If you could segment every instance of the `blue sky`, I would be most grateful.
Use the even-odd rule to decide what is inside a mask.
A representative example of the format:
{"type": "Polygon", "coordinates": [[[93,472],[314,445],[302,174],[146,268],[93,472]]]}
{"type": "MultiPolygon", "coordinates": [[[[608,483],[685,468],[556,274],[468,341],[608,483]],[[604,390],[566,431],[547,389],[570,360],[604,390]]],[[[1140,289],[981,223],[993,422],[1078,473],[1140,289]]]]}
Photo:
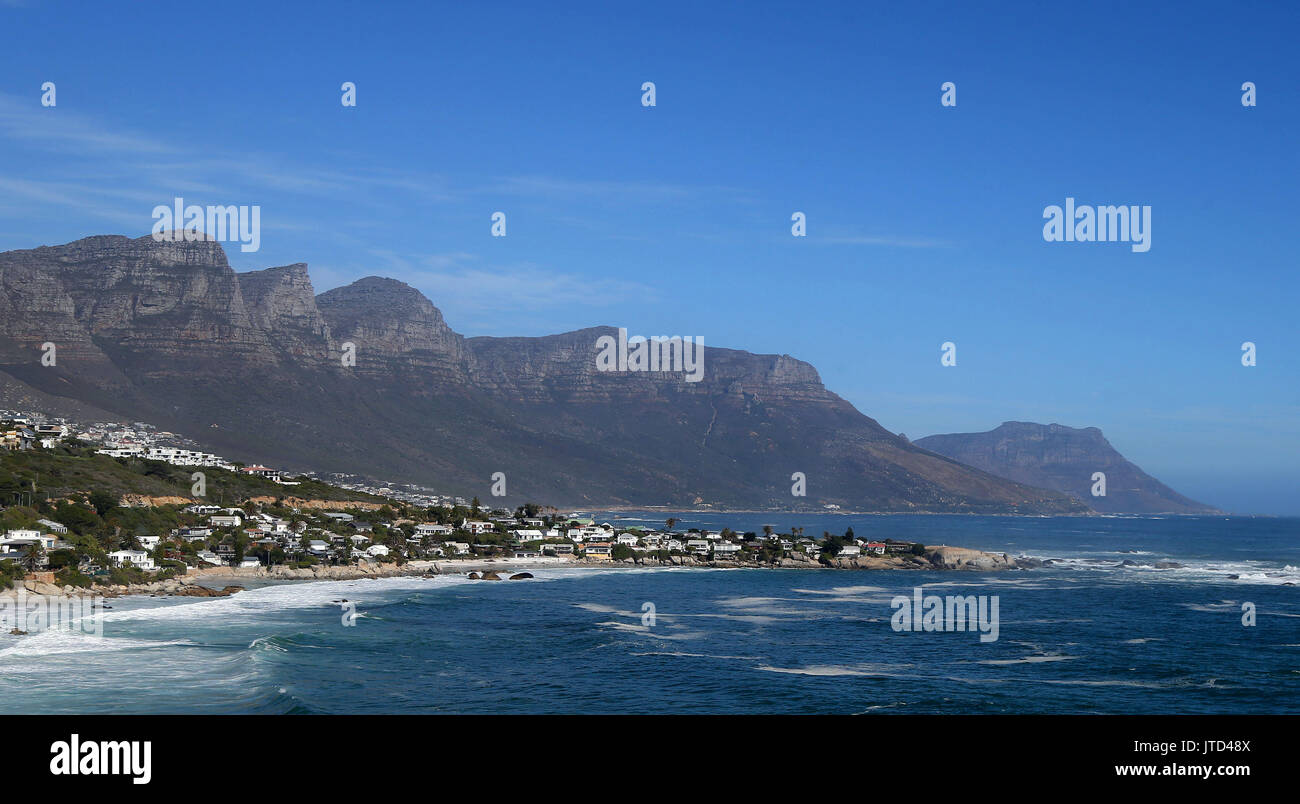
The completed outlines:
{"type": "Polygon", "coordinates": [[[1019,4],[986,13],[966,3],[668,3],[514,4],[227,3],[192,14],[173,4],[0,0],[0,250],[58,243],[97,233],[148,234],[156,204],[260,204],[262,250],[226,249],[238,271],[307,261],[318,292],[370,275],[394,276],[424,291],[463,334],[536,335],[607,323],[641,334],[699,335],[708,344],[796,356],[817,366],[827,386],[895,432],[920,435],[988,429],[1011,419],[1100,427],[1122,453],[1182,493],[1235,511],[1300,514],[1300,370],[1296,354],[1296,232],[1299,12],[1282,4],[1178,4],[1177,11],[1106,2],[1077,7],[1019,4]],[[1081,203],[1152,205],[1152,250],[1135,254],[1123,243],[1045,243],[1042,209],[1069,196],[1081,203]],[[490,214],[507,213],[508,237],[490,237],[490,214]],[[790,236],[792,212],[807,213],[808,237],[790,236]],[[1240,366],[1240,344],[1258,344],[1258,366],[1240,366]],[[957,84],[957,107],[940,107],[940,84],[957,84]],[[939,365],[942,342],[957,343],[957,367],[939,365]],[[343,81],[357,84],[357,108],[339,104],[343,81]],[[57,107],[41,107],[41,84],[56,82],[57,107]],[[1257,84],[1258,106],[1241,106],[1242,82],[1257,84]],[[642,82],[656,82],[657,106],[641,107],[642,82]]]}

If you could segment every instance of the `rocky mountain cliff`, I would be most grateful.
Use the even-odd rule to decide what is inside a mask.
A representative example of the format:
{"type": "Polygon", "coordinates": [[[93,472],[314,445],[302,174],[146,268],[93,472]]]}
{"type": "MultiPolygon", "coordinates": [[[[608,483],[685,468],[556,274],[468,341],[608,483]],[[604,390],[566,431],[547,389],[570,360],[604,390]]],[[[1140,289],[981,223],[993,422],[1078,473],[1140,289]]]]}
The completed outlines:
{"type": "Polygon", "coordinates": [[[1017,482],[1070,493],[1098,511],[1108,513],[1171,513],[1188,514],[1217,513],[1216,509],[1186,498],[1144,472],[1113,448],[1097,427],[1077,429],[1057,424],[1006,422],[989,432],[936,435],[916,440],[916,445],[991,473],[1017,482]],[[1106,480],[1106,496],[1092,496],[1094,472],[1103,472],[1106,480]]]}
{"type": "Polygon", "coordinates": [[[791,357],[705,347],[703,380],[687,383],[681,373],[597,371],[597,339],[617,330],[596,328],[537,338],[462,338],[420,292],[396,280],[373,277],[316,296],[302,263],[236,275],[218,244],[102,236],[63,245],[0,254],[0,400],[52,410],[101,411],[179,431],[230,457],[289,468],[346,471],[423,483],[448,493],[489,499],[492,473],[506,473],[508,505],[530,500],[567,506],[636,505],[816,508],[831,502],[856,511],[1083,512],[1086,506],[1064,494],[1011,482],[909,444],[825,389],[815,368],[791,357]],[[807,497],[791,496],[793,472],[807,475],[807,497]],[[44,343],[58,347],[55,366],[41,365],[44,343]]]}

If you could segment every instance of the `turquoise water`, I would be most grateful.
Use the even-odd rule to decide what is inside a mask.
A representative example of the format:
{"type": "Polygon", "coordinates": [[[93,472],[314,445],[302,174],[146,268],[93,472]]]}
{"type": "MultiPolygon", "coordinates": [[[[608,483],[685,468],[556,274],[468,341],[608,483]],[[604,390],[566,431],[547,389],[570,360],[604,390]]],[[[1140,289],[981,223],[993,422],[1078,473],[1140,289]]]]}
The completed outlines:
{"type": "Polygon", "coordinates": [[[682,516],[680,527],[729,525],[746,531],[801,523],[809,536],[825,530],[953,544],[1054,559],[1043,569],[998,573],[879,571],[640,569],[543,569],[527,582],[474,582],[459,576],[278,584],[218,599],[119,599],[104,616],[102,638],[61,631],[23,637],[0,635],[0,711],[84,713],[1036,713],[1300,713],[1300,585],[1300,531],[1300,520],[1200,518],[1022,518],[915,516],[765,518],[732,515],[714,522],[682,516]],[[920,587],[923,595],[982,595],[998,597],[998,639],[983,643],[975,631],[896,632],[891,599],[920,587]],[[356,604],[355,627],[342,625],[341,598],[356,604]],[[1254,603],[1257,625],[1242,626],[1242,603],[1254,603]],[[647,602],[654,605],[653,625],[642,620],[647,602]]]}

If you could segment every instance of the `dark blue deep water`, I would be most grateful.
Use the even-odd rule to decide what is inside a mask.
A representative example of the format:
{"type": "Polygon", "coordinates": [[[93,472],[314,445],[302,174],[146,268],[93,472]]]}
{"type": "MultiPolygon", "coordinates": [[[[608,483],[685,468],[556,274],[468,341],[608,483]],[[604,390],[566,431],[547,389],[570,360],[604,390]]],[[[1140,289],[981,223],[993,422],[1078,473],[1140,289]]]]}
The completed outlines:
{"type": "Polygon", "coordinates": [[[105,616],[102,639],[58,630],[25,637],[0,635],[0,712],[216,713],[1300,713],[1300,585],[1300,520],[1236,518],[1019,518],[926,516],[680,517],[679,527],[804,527],[806,536],[853,527],[856,533],[982,548],[1057,560],[1043,569],[996,573],[907,571],[540,569],[532,581],[474,582],[459,576],[271,585],[218,599],[120,599],[105,616]],[[999,598],[998,639],[982,643],[976,631],[897,633],[891,626],[891,597],[922,595],[985,595],[999,598]],[[339,598],[357,603],[356,627],[341,624],[339,598]],[[1242,603],[1254,603],[1256,626],[1243,626],[1242,603]],[[642,624],[646,603],[654,605],[654,625],[642,624]]]}

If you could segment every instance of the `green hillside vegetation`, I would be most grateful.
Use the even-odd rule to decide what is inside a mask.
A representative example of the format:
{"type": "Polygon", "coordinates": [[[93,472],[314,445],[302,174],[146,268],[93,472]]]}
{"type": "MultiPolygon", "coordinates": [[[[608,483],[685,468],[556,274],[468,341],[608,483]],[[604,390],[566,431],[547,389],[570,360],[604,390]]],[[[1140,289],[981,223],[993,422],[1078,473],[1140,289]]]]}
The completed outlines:
{"type": "Polygon", "coordinates": [[[277,498],[293,496],[308,499],[364,501],[382,503],[384,498],[301,478],[300,485],[285,486],[257,476],[210,467],[187,467],[136,458],[117,458],[96,454],[92,445],[68,440],[49,450],[0,451],[0,505],[31,504],[39,500],[53,500],[96,491],[112,495],[117,499],[126,494],[192,497],[192,473],[202,471],[206,480],[205,502],[221,505],[238,505],[251,497],[266,496],[277,498]]]}

